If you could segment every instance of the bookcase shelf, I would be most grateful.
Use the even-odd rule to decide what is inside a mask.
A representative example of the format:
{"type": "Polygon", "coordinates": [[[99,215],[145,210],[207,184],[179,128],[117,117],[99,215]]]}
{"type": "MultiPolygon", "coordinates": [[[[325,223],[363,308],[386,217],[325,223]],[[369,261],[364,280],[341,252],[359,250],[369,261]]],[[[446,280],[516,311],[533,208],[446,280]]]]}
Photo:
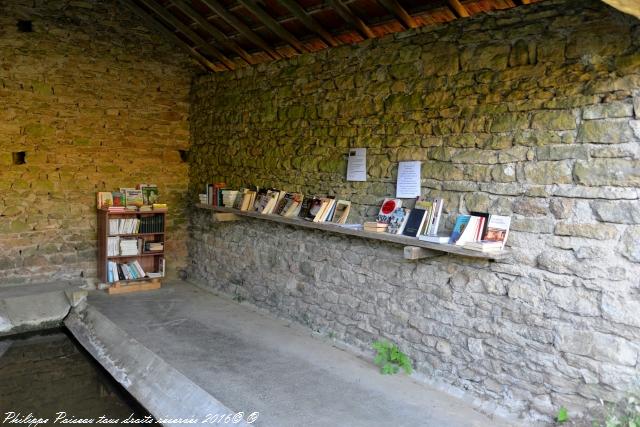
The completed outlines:
{"type": "Polygon", "coordinates": [[[164,235],[164,233],[162,232],[159,232],[155,233],[143,233],[123,234],[111,234],[107,237],[134,237],[138,236],[141,237],[159,235],[164,235]]]}
{"type": "MultiPolygon", "coordinates": [[[[304,228],[319,230],[373,240],[383,241],[403,245],[409,248],[418,248],[461,256],[493,260],[497,260],[506,258],[510,256],[510,252],[506,250],[495,253],[487,253],[466,249],[456,245],[432,243],[405,236],[386,233],[379,233],[348,229],[335,224],[323,223],[316,223],[297,218],[289,218],[276,215],[269,215],[248,211],[241,211],[237,209],[225,207],[220,207],[203,204],[196,204],[196,208],[206,209],[216,212],[236,215],[240,217],[246,217],[259,219],[304,228]]],[[[415,256],[409,259],[425,258],[430,256],[423,250],[424,256],[415,256]]],[[[410,252],[405,249],[405,253],[410,252]]]]}
{"type": "Polygon", "coordinates": [[[108,262],[113,261],[120,263],[125,262],[137,261],[145,272],[157,272],[161,270],[164,256],[164,250],[158,251],[144,252],[134,255],[125,255],[109,256],[107,249],[109,237],[133,238],[142,239],[146,241],[165,242],[166,224],[166,210],[161,210],[138,212],[133,211],[117,212],[110,212],[106,209],[98,209],[98,277],[101,282],[111,285],[108,289],[109,294],[130,292],[141,290],[158,289],[161,285],[161,278],[151,278],[147,277],[130,280],[118,280],[108,283],[108,262]],[[109,219],[145,218],[150,216],[162,216],[162,221],[158,232],[133,233],[125,234],[109,234],[109,219]]]}

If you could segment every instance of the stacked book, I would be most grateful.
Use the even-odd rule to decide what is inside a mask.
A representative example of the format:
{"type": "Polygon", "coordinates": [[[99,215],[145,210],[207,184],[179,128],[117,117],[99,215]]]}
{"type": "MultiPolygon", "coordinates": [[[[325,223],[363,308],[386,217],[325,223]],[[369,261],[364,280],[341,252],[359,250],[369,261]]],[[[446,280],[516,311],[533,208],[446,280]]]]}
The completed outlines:
{"type": "Polygon", "coordinates": [[[108,237],[107,248],[107,256],[116,256],[120,255],[120,238],[116,236],[117,237],[108,237]]]}
{"type": "Polygon", "coordinates": [[[439,227],[440,220],[442,213],[443,199],[418,199],[413,209],[402,207],[402,200],[398,199],[386,198],[383,202],[376,218],[377,222],[387,224],[386,232],[396,234],[423,239],[436,235],[439,227]]]}
{"type": "Polygon", "coordinates": [[[363,227],[364,231],[380,233],[387,231],[388,225],[388,224],[380,222],[374,221],[372,222],[364,222],[363,227]]]}
{"type": "Polygon", "coordinates": [[[134,256],[140,254],[139,247],[139,243],[142,240],[134,239],[120,239],[120,256],[134,256]]]}
{"type": "Polygon", "coordinates": [[[458,245],[468,249],[485,252],[497,252],[503,250],[508,236],[511,218],[509,216],[495,215],[490,215],[482,213],[473,213],[470,215],[459,215],[450,238],[450,243],[458,245]]]}
{"type": "Polygon", "coordinates": [[[145,242],[144,247],[144,251],[147,252],[153,252],[162,251],[164,248],[164,243],[162,242],[145,242]]]}
{"type": "Polygon", "coordinates": [[[164,217],[161,215],[154,215],[152,216],[143,216],[140,220],[139,233],[162,233],[164,230],[164,217]]]}
{"type": "Polygon", "coordinates": [[[127,263],[117,263],[113,261],[109,261],[107,270],[108,282],[112,283],[124,280],[131,280],[142,279],[147,275],[137,260],[127,263]]]}
{"type": "Polygon", "coordinates": [[[126,219],[109,219],[109,235],[131,234],[137,234],[140,226],[140,219],[134,218],[128,218],[126,219]]]}

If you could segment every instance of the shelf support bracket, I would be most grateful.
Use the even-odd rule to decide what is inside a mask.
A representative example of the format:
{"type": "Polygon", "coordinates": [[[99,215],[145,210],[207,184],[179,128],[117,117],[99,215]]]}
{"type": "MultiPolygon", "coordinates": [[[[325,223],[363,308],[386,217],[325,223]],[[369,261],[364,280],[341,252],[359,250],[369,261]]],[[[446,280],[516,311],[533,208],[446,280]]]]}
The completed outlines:
{"type": "Polygon", "coordinates": [[[431,258],[444,255],[441,252],[435,251],[419,247],[413,246],[404,246],[404,258],[408,260],[416,260],[420,259],[431,258]]]}
{"type": "Polygon", "coordinates": [[[213,212],[213,217],[214,221],[219,222],[236,221],[240,219],[240,217],[232,213],[219,213],[213,212]]]}

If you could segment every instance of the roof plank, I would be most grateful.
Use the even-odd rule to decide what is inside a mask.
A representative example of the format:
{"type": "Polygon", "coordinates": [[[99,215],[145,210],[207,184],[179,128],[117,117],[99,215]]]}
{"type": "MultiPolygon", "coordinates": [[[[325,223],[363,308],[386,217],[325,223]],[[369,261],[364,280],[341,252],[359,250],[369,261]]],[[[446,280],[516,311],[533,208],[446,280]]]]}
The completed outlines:
{"type": "Polygon", "coordinates": [[[251,42],[269,54],[274,59],[280,59],[283,57],[268,45],[270,44],[266,42],[246,25],[226,9],[216,0],[199,0],[203,3],[217,14],[221,18],[225,21],[237,31],[251,42]]]}
{"type": "Polygon", "coordinates": [[[230,70],[234,70],[236,67],[234,63],[225,55],[217,49],[209,44],[197,34],[163,7],[159,5],[152,0],[138,0],[143,4],[187,37],[206,53],[215,57],[219,60],[230,70]]]}
{"type": "Polygon", "coordinates": [[[220,68],[211,62],[205,57],[199,53],[191,46],[178,37],[175,33],[167,28],[146,12],[141,8],[134,4],[132,0],[118,0],[124,5],[130,9],[140,17],[145,23],[147,25],[152,28],[171,43],[181,49],[183,49],[194,58],[205,68],[210,71],[220,71],[220,68]]]}
{"type": "Polygon", "coordinates": [[[374,38],[375,35],[369,26],[357,16],[345,5],[339,0],[328,0],[329,3],[334,10],[348,23],[356,27],[360,33],[367,38],[374,38]]]}
{"type": "Polygon", "coordinates": [[[227,38],[226,35],[204,18],[188,4],[182,0],[171,0],[171,3],[192,19],[206,32],[228,49],[234,52],[248,64],[251,65],[253,62],[251,55],[242,48],[234,41],[227,38]]]}
{"type": "Polygon", "coordinates": [[[310,30],[321,36],[329,45],[335,47],[341,43],[325,29],[310,15],[298,4],[296,0],[278,0],[283,5],[310,30]]]}
{"type": "Polygon", "coordinates": [[[454,10],[459,17],[468,17],[471,15],[470,14],[466,8],[461,4],[459,0],[447,0],[450,5],[454,10]]]}
{"type": "Polygon", "coordinates": [[[282,26],[272,17],[254,0],[238,0],[242,5],[253,14],[271,31],[284,41],[291,45],[294,49],[300,53],[309,52],[299,40],[282,26]]]}
{"type": "Polygon", "coordinates": [[[395,0],[377,0],[390,12],[407,28],[417,28],[418,25],[414,18],[395,0]]]}

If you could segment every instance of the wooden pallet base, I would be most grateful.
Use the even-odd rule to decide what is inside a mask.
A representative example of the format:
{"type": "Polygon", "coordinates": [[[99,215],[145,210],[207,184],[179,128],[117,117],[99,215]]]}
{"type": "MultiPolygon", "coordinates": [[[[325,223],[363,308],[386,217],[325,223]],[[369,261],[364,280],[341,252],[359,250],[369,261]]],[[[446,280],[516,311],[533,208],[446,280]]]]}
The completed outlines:
{"type": "Polygon", "coordinates": [[[118,282],[115,283],[108,288],[107,289],[107,293],[111,295],[115,294],[119,294],[160,289],[161,287],[161,281],[158,279],[151,279],[147,281],[142,281],[134,283],[118,282]]]}

